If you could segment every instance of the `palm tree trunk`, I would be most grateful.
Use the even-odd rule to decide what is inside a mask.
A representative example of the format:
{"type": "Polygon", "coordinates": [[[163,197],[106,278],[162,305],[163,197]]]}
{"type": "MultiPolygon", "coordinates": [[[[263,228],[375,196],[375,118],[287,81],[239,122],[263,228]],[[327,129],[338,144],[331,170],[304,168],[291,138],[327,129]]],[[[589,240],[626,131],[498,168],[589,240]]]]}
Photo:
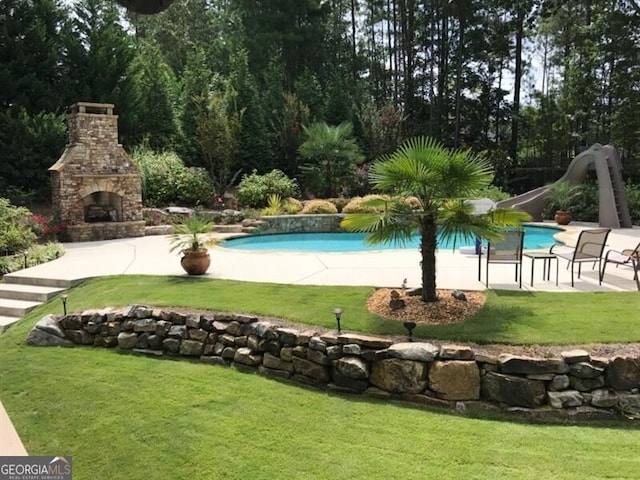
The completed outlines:
{"type": "Polygon", "coordinates": [[[422,285],[422,300],[425,302],[434,302],[438,300],[436,289],[436,261],[437,225],[432,217],[425,217],[421,223],[421,243],[420,247],[421,255],[422,285]]]}

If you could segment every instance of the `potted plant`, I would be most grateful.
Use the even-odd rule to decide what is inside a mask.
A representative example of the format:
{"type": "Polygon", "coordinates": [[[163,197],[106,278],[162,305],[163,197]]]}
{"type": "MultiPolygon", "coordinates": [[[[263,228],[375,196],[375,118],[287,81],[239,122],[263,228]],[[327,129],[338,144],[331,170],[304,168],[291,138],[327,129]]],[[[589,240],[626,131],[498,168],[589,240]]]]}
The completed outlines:
{"type": "Polygon", "coordinates": [[[219,243],[212,233],[213,222],[201,219],[197,217],[190,217],[180,224],[174,225],[173,232],[170,236],[171,245],[170,252],[179,251],[182,253],[181,264],[185,271],[190,275],[201,275],[207,272],[210,265],[210,258],[207,247],[219,243]]]}
{"type": "Polygon", "coordinates": [[[551,185],[548,198],[551,204],[551,207],[556,209],[554,219],[558,225],[568,225],[572,220],[572,215],[569,210],[572,204],[573,199],[579,194],[579,185],[575,185],[564,182],[557,182],[551,185]]]}

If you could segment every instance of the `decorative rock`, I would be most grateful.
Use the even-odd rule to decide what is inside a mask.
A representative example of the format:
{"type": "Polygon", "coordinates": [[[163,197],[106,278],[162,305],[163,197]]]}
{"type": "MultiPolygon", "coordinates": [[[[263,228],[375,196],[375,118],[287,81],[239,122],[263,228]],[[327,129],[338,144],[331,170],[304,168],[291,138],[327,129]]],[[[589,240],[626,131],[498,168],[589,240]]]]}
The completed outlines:
{"type": "Polygon", "coordinates": [[[307,356],[308,360],[312,361],[321,365],[329,366],[331,362],[327,355],[321,351],[317,350],[307,349],[307,356]]]}
{"type": "Polygon", "coordinates": [[[505,374],[538,374],[553,373],[562,374],[569,372],[569,366],[563,361],[555,359],[545,359],[525,357],[505,354],[499,357],[499,361],[500,371],[505,374]]]}
{"type": "MultiPolygon", "coordinates": [[[[281,355],[281,350],[280,346],[276,340],[267,341],[263,339],[264,340],[260,340],[259,345],[258,351],[267,352],[271,353],[272,355],[279,356],[281,355]]],[[[291,347],[287,347],[292,351],[293,350],[291,347]]]]}
{"type": "Polygon", "coordinates": [[[171,323],[169,321],[161,320],[156,322],[156,327],[155,334],[164,337],[168,336],[169,331],[171,327],[171,323]]]}
{"type": "Polygon", "coordinates": [[[202,342],[191,340],[183,340],[180,345],[179,353],[182,355],[191,356],[201,356],[203,352],[204,346],[202,342]]]}
{"type": "Polygon", "coordinates": [[[582,405],[583,401],[583,396],[578,391],[572,390],[566,390],[568,391],[556,392],[548,392],[548,396],[550,405],[554,408],[558,409],[563,408],[576,407],[582,405]]]}
{"type": "Polygon", "coordinates": [[[221,356],[225,348],[226,348],[225,345],[219,342],[218,342],[214,344],[213,353],[213,355],[217,356],[221,356]]]}
{"type": "Polygon", "coordinates": [[[146,318],[148,319],[139,319],[134,322],[134,332],[156,332],[156,326],[157,322],[154,320],[146,318]]]}
{"type": "Polygon", "coordinates": [[[234,320],[240,322],[238,323],[245,324],[254,323],[258,321],[257,317],[253,315],[239,314],[234,314],[233,317],[234,320]]]}
{"type": "Polygon", "coordinates": [[[219,333],[225,333],[228,325],[229,324],[221,322],[217,321],[213,321],[211,324],[211,329],[219,333]]]}
{"type": "Polygon", "coordinates": [[[271,323],[267,322],[257,322],[255,325],[255,329],[258,336],[267,340],[274,340],[278,338],[278,334],[275,330],[276,326],[271,323]]]}
{"type": "Polygon", "coordinates": [[[171,316],[171,322],[176,325],[185,325],[186,323],[186,315],[178,313],[179,312],[173,312],[171,316]]]}
{"type": "Polygon", "coordinates": [[[115,336],[119,334],[121,330],[120,328],[120,324],[116,322],[108,322],[106,326],[105,334],[112,336],[115,336]]]}
{"type": "Polygon", "coordinates": [[[570,386],[573,388],[582,392],[590,391],[599,388],[603,387],[605,385],[604,376],[599,376],[595,378],[581,378],[570,376],[570,386]]]}
{"type": "Polygon", "coordinates": [[[309,349],[318,350],[323,351],[321,352],[326,352],[327,348],[327,343],[320,338],[318,337],[310,337],[308,345],[309,349]]]}
{"type": "Polygon", "coordinates": [[[412,393],[420,393],[427,387],[427,365],[421,362],[396,358],[390,358],[373,364],[371,371],[370,382],[375,386],[387,391],[399,393],[405,392],[412,393]]]}
{"type": "Polygon", "coordinates": [[[234,362],[250,366],[259,366],[262,362],[262,355],[253,354],[249,348],[243,347],[236,350],[234,357],[234,362]]]}
{"type": "Polygon", "coordinates": [[[228,346],[226,347],[225,347],[221,354],[222,358],[226,359],[227,360],[232,360],[235,356],[236,349],[232,347],[228,346]]]}
{"type": "Polygon", "coordinates": [[[563,359],[566,363],[571,364],[583,362],[590,362],[590,355],[587,351],[580,349],[573,349],[575,350],[564,351],[560,354],[563,359]]]}
{"type": "Polygon", "coordinates": [[[475,360],[475,354],[473,350],[467,346],[453,345],[441,345],[439,352],[439,358],[442,359],[465,360],[475,360]]]}
{"type": "Polygon", "coordinates": [[[168,334],[169,337],[174,338],[182,339],[186,339],[188,335],[187,328],[185,325],[174,325],[170,327],[168,334]]]}
{"type": "Polygon", "coordinates": [[[353,344],[347,344],[342,346],[342,353],[345,355],[360,355],[362,350],[360,346],[361,345],[353,344]]]}
{"type": "Polygon", "coordinates": [[[304,376],[309,377],[313,379],[325,382],[329,380],[329,376],[326,367],[323,366],[305,359],[294,356],[293,359],[294,371],[304,376]]]}
{"type": "Polygon", "coordinates": [[[595,407],[606,408],[610,408],[615,406],[618,402],[618,394],[603,389],[592,391],[591,405],[595,407]]]}
{"type": "MultiPolygon", "coordinates": [[[[392,340],[386,338],[363,335],[355,334],[341,334],[337,339],[338,343],[345,344],[354,343],[366,348],[376,349],[380,349],[387,348],[393,344],[392,340]]],[[[321,337],[324,339],[326,337],[321,337]]]]}
{"type": "Polygon", "coordinates": [[[26,340],[26,344],[34,346],[56,346],[69,347],[74,346],[73,342],[44,330],[37,328],[33,328],[30,332],[26,340]]]}
{"type": "Polygon", "coordinates": [[[135,348],[141,350],[145,350],[149,348],[149,333],[145,332],[138,336],[135,348]]]}
{"type": "Polygon", "coordinates": [[[544,383],[540,381],[529,380],[518,377],[510,376],[498,373],[490,372],[482,377],[481,386],[481,393],[482,397],[492,401],[502,402],[512,406],[517,406],[529,408],[534,408],[542,404],[545,397],[545,390],[544,383]]]}
{"type": "Polygon", "coordinates": [[[293,346],[297,345],[297,330],[288,328],[278,328],[276,331],[278,335],[278,339],[281,344],[285,346],[293,346]]]}
{"type": "Polygon", "coordinates": [[[38,329],[63,339],[66,338],[64,332],[60,327],[58,323],[58,318],[53,315],[47,315],[41,319],[34,327],[38,329]]]}
{"type": "Polygon", "coordinates": [[[280,358],[285,361],[292,361],[293,355],[293,348],[289,347],[284,347],[279,351],[280,355],[280,358]]]}
{"type": "Polygon", "coordinates": [[[307,358],[307,348],[302,346],[297,346],[293,348],[293,355],[300,358],[307,358]]]}
{"type": "Polygon", "coordinates": [[[195,329],[200,329],[202,325],[200,315],[191,314],[186,316],[185,324],[188,328],[195,329]]]}
{"type": "Polygon", "coordinates": [[[203,342],[208,338],[209,334],[206,330],[200,329],[192,329],[188,330],[188,338],[194,340],[198,341],[203,342]]]}
{"type": "Polygon", "coordinates": [[[271,353],[265,353],[263,359],[263,364],[265,368],[285,371],[290,373],[293,372],[293,363],[282,359],[270,354],[271,353]]]}
{"type": "Polygon", "coordinates": [[[290,373],[282,370],[272,369],[268,368],[263,365],[258,367],[258,371],[261,375],[274,378],[286,379],[290,379],[290,373]]]}
{"type": "Polygon", "coordinates": [[[206,339],[206,343],[213,344],[217,343],[218,339],[218,334],[214,332],[208,334],[206,339]]]}
{"type": "Polygon", "coordinates": [[[329,359],[334,360],[339,359],[342,355],[342,347],[339,345],[336,345],[328,347],[326,351],[329,358],[329,359]]]}
{"type": "Polygon", "coordinates": [[[607,379],[610,386],[617,390],[630,390],[640,386],[640,359],[636,358],[622,357],[617,357],[610,362],[607,372],[607,379]]]}
{"type": "Polygon", "coordinates": [[[255,352],[259,351],[259,345],[260,339],[255,335],[251,335],[247,337],[247,341],[246,346],[255,352]]]}
{"type": "Polygon", "coordinates": [[[434,361],[429,372],[429,383],[430,389],[436,392],[439,398],[447,400],[475,400],[479,399],[480,391],[480,372],[476,363],[471,361],[464,361],[454,360],[452,361],[434,361]]]}
{"type": "Polygon", "coordinates": [[[248,337],[246,336],[239,336],[235,338],[235,345],[238,347],[247,347],[248,337]]]}
{"type": "Polygon", "coordinates": [[[358,357],[344,357],[334,362],[335,369],[346,377],[353,379],[364,380],[369,377],[369,366],[358,357]]]}
{"type": "Polygon", "coordinates": [[[466,296],[465,293],[460,290],[454,290],[451,295],[452,295],[453,298],[457,300],[466,302],[468,301],[466,296]]]}
{"type": "Polygon", "coordinates": [[[559,391],[567,389],[570,385],[570,381],[568,375],[556,375],[551,381],[548,387],[548,391],[559,391]]]}
{"type": "Polygon", "coordinates": [[[227,325],[226,332],[227,333],[231,335],[236,336],[240,335],[241,331],[241,327],[240,323],[236,321],[232,321],[227,325]]]}
{"type": "Polygon", "coordinates": [[[492,365],[497,365],[498,361],[498,357],[494,355],[490,355],[481,353],[475,353],[475,360],[479,363],[487,364],[492,365]]]}
{"type": "Polygon", "coordinates": [[[406,303],[405,300],[401,299],[399,294],[396,290],[392,290],[390,293],[391,298],[389,302],[389,306],[390,310],[395,311],[400,310],[406,307],[406,303]]]}
{"type": "Polygon", "coordinates": [[[137,341],[137,335],[134,333],[130,333],[122,332],[118,334],[117,339],[118,343],[118,347],[122,349],[131,349],[135,348],[137,341]]]}
{"type": "Polygon", "coordinates": [[[597,377],[603,373],[604,369],[595,367],[588,363],[584,362],[575,363],[570,366],[570,374],[576,377],[584,379],[588,379],[597,377]]]}
{"type": "Polygon", "coordinates": [[[533,380],[547,381],[551,381],[557,376],[553,374],[534,374],[532,375],[526,375],[526,378],[533,380]]]}
{"type": "Polygon", "coordinates": [[[405,342],[403,343],[398,343],[393,345],[388,348],[388,353],[390,357],[395,358],[425,362],[432,362],[439,352],[439,347],[429,343],[409,342],[405,342]]]}
{"type": "Polygon", "coordinates": [[[179,340],[175,338],[167,338],[163,340],[162,344],[164,349],[168,351],[170,353],[176,354],[179,352],[180,348],[180,340],[179,340]]]}
{"type": "Polygon", "coordinates": [[[626,414],[636,414],[640,413],[640,395],[636,394],[619,394],[619,406],[622,412],[626,414]]]}
{"type": "Polygon", "coordinates": [[[162,348],[162,337],[155,335],[151,334],[153,335],[149,335],[148,339],[149,347],[150,348],[154,350],[161,350],[162,348]]]}
{"type": "Polygon", "coordinates": [[[361,392],[365,390],[369,387],[369,383],[365,380],[358,380],[344,375],[338,370],[333,370],[333,381],[336,386],[357,392],[361,392]]]}
{"type": "Polygon", "coordinates": [[[235,346],[235,337],[229,334],[224,334],[218,337],[218,341],[219,341],[225,345],[230,347],[235,346]]]}
{"type": "Polygon", "coordinates": [[[92,322],[88,322],[84,329],[90,334],[94,335],[99,333],[101,329],[102,325],[98,323],[91,321],[92,322]]]}
{"type": "Polygon", "coordinates": [[[59,325],[65,330],[78,330],[83,328],[83,324],[80,317],[76,315],[66,315],[59,321],[59,325]]]}

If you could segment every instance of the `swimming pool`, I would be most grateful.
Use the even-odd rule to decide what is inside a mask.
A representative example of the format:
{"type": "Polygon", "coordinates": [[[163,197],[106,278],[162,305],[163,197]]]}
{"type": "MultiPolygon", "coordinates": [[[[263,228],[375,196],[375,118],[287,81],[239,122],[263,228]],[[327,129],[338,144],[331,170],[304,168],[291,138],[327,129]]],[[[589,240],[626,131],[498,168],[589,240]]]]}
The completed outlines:
{"type": "MultiPolygon", "coordinates": [[[[260,235],[247,236],[227,239],[220,246],[233,249],[258,251],[313,252],[354,252],[397,249],[417,249],[419,245],[419,237],[415,236],[411,241],[403,245],[391,244],[366,245],[365,240],[366,234],[362,233],[284,233],[280,234],[260,235]]],[[[534,226],[525,226],[524,249],[538,249],[547,248],[556,243],[552,235],[562,231],[562,229],[552,227],[534,226]]],[[[438,236],[438,249],[450,249],[454,248],[453,242],[446,238],[438,236]]],[[[462,242],[458,239],[455,248],[473,244],[473,242],[462,242]]]]}

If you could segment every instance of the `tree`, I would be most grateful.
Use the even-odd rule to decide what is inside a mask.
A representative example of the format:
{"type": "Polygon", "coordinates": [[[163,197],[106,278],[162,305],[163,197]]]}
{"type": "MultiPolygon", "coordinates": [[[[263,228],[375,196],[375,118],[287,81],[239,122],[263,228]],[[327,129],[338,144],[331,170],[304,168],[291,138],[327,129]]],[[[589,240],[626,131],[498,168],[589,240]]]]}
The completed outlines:
{"type": "Polygon", "coordinates": [[[152,43],[144,43],[130,66],[129,72],[131,79],[127,93],[128,97],[128,105],[133,113],[126,118],[130,124],[125,124],[125,131],[130,132],[130,137],[122,142],[130,145],[139,143],[146,139],[149,147],[156,151],[168,150],[174,147],[178,139],[178,131],[174,104],[177,88],[175,77],[171,69],[165,62],[161,51],[157,45],[152,43]]]}
{"type": "Polygon", "coordinates": [[[240,133],[243,110],[238,111],[235,102],[237,93],[227,85],[226,89],[212,92],[197,119],[197,137],[211,177],[212,178],[218,194],[222,195],[233,183],[242,170],[233,165],[237,157],[240,145],[240,133]]]}
{"type": "Polygon", "coordinates": [[[121,101],[122,85],[127,79],[127,70],[135,54],[132,38],[125,30],[118,9],[109,0],[81,0],[74,6],[74,15],[63,35],[67,47],[65,80],[69,85],[69,94],[75,102],[79,100],[106,103],[113,103],[118,107],[125,107],[121,101]]]}
{"type": "Polygon", "coordinates": [[[448,237],[467,239],[477,237],[490,240],[498,239],[502,228],[519,226],[522,221],[529,219],[529,214],[515,210],[495,210],[483,215],[474,215],[472,206],[466,200],[491,183],[493,177],[488,161],[467,151],[445,149],[435,140],[425,137],[418,137],[407,140],[394,154],[375,163],[370,174],[370,181],[379,191],[393,194],[389,200],[379,198],[366,201],[368,206],[377,207],[379,213],[356,213],[347,215],[340,225],[348,230],[369,233],[367,240],[372,243],[405,242],[415,234],[420,235],[420,244],[422,279],[422,300],[426,302],[437,302],[436,279],[436,254],[438,229],[448,237]],[[407,201],[409,197],[417,197],[420,207],[414,210],[414,204],[407,201]]]}
{"type": "Polygon", "coordinates": [[[353,180],[356,166],[362,163],[364,159],[360,149],[352,135],[353,127],[351,123],[345,122],[337,126],[330,126],[323,122],[318,122],[303,128],[306,139],[299,148],[299,153],[308,162],[300,166],[305,178],[305,185],[312,193],[320,195],[326,198],[331,198],[336,196],[353,180]]]}

